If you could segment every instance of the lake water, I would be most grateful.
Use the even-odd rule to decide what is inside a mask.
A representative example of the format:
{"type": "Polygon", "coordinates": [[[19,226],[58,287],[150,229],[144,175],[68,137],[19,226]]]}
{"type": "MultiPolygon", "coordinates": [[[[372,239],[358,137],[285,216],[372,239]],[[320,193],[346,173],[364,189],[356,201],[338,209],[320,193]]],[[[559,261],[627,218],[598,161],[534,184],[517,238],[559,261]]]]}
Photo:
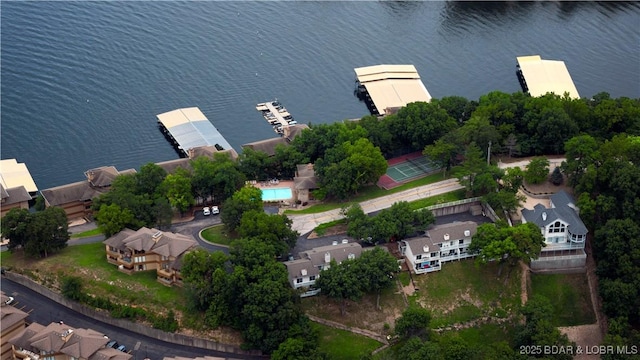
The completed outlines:
{"type": "Polygon", "coordinates": [[[1,158],[14,158],[26,163],[38,187],[42,189],[84,179],[83,172],[96,166],[115,165],[118,169],[137,168],[146,163],[174,159],[178,156],[157,128],[156,115],[176,108],[198,106],[236,150],[244,143],[275,136],[272,129],[255,109],[255,104],[278,98],[300,123],[324,123],[366,115],[367,109],[353,94],[356,67],[387,63],[414,64],[431,94],[437,98],[454,94],[477,100],[479,96],[493,90],[512,92],[520,90],[515,74],[516,56],[538,54],[547,59],[564,60],[581,95],[588,97],[604,90],[614,96],[640,97],[640,3],[534,2],[463,3],[445,2],[123,2],[1,2],[1,158]]]}

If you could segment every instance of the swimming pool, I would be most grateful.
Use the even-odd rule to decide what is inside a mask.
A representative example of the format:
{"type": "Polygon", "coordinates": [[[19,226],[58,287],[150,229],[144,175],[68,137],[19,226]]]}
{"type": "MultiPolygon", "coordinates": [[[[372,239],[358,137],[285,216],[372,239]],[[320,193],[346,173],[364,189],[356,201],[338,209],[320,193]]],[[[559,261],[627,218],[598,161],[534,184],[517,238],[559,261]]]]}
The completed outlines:
{"type": "Polygon", "coordinates": [[[262,201],[271,201],[288,200],[292,198],[292,192],[291,188],[287,187],[288,188],[265,188],[261,189],[262,193],[262,201]]]}

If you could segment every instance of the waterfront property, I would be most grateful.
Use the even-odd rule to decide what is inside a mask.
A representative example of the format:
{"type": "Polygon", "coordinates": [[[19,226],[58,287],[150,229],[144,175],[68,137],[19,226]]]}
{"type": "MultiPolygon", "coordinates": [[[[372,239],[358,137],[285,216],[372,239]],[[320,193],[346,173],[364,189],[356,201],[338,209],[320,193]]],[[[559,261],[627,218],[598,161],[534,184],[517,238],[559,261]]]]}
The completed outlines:
{"type": "Polygon", "coordinates": [[[114,166],[106,166],[88,170],[84,173],[86,180],[42,190],[41,193],[44,199],[46,207],[55,206],[62,208],[65,212],[69,220],[91,217],[92,213],[92,200],[100,195],[109,191],[113,180],[119,175],[136,173],[136,169],[130,169],[122,171],[118,171],[114,166]]]}
{"type": "Polygon", "coordinates": [[[568,93],[570,98],[580,99],[580,97],[564,62],[556,60],[544,60],[538,55],[522,56],[516,58],[518,63],[516,72],[523,92],[527,92],[534,97],[538,97],[550,93],[563,96],[565,92],[568,93]]]}
{"type": "Polygon", "coordinates": [[[321,271],[329,268],[332,260],[339,264],[344,261],[354,259],[360,256],[363,250],[359,243],[349,243],[346,239],[341,243],[315,248],[299,253],[300,259],[283,262],[287,268],[289,276],[288,277],[291,285],[294,289],[303,288],[305,291],[300,295],[303,297],[315,295],[319,293],[321,289],[314,289],[316,279],[321,275],[321,271]]]}
{"type": "Polygon", "coordinates": [[[464,259],[475,256],[467,251],[473,237],[477,230],[477,223],[470,221],[464,222],[457,222],[436,226],[426,232],[425,236],[409,239],[401,240],[398,244],[400,253],[405,256],[408,266],[414,273],[419,274],[437,271],[441,270],[443,263],[451,261],[464,259]]]}
{"type": "Polygon", "coordinates": [[[388,115],[396,112],[401,108],[412,102],[429,102],[432,98],[421,80],[419,75],[414,65],[377,65],[365,67],[355,68],[357,89],[356,90],[358,97],[364,100],[373,115],[388,115]]]}
{"type": "Polygon", "coordinates": [[[89,359],[112,360],[131,360],[132,355],[107,346],[110,340],[106,335],[92,329],[78,328],[73,328],[63,323],[53,322],[46,326],[34,322],[7,341],[12,345],[12,353],[9,358],[31,360],[44,359],[67,360],[85,360],[89,359]]]}
{"type": "Polygon", "coordinates": [[[18,163],[16,159],[4,159],[0,161],[0,196],[1,200],[0,211],[0,218],[13,208],[21,208],[28,209],[30,204],[38,190],[28,169],[24,163],[18,163]]]}
{"type": "Polygon", "coordinates": [[[309,129],[309,126],[305,124],[298,124],[294,125],[290,125],[283,128],[282,137],[271,138],[249,143],[242,145],[242,148],[249,148],[256,151],[261,151],[265,153],[269,156],[274,156],[275,152],[276,146],[281,144],[285,146],[289,145],[293,139],[306,129],[309,129]]]}
{"type": "Polygon", "coordinates": [[[560,191],[550,197],[549,207],[539,204],[535,205],[533,209],[521,209],[523,223],[531,222],[538,225],[545,239],[545,245],[538,259],[531,261],[531,270],[565,270],[570,269],[583,270],[586,263],[586,255],[584,248],[588,230],[578,215],[579,211],[573,198],[566,191],[560,191]]]}
{"type": "Polygon", "coordinates": [[[118,266],[119,271],[129,274],[139,271],[156,270],[158,282],[168,286],[175,285],[182,285],[181,267],[182,263],[182,257],[197,246],[197,242],[190,236],[160,231],[144,227],[136,231],[129,229],[125,229],[104,241],[106,248],[106,257],[108,262],[118,266]]]}
{"type": "Polygon", "coordinates": [[[161,130],[176,148],[182,157],[187,157],[189,149],[196,147],[209,146],[213,146],[219,150],[230,150],[232,147],[213,125],[197,107],[191,107],[178,109],[157,115],[158,120],[158,124],[161,130]]]}

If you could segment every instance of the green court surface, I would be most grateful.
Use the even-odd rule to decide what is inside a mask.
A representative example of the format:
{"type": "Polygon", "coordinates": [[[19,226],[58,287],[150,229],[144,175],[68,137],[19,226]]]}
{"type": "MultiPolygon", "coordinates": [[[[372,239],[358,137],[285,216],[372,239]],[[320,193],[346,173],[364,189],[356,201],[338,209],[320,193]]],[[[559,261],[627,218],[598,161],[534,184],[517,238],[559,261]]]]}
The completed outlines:
{"type": "Polygon", "coordinates": [[[394,165],[388,167],[386,174],[396,182],[400,182],[427,174],[437,170],[437,169],[425,156],[420,158],[412,159],[405,162],[394,165]]]}

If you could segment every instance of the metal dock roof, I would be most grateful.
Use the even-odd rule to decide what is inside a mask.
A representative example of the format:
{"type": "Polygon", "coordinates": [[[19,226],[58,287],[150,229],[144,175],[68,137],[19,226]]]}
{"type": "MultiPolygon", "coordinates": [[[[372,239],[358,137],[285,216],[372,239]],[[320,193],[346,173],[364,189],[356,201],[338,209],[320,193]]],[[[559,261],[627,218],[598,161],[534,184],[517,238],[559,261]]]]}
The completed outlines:
{"type": "Polygon", "coordinates": [[[432,97],[420,79],[420,77],[414,65],[376,65],[374,66],[362,67],[354,69],[359,83],[366,89],[372,101],[378,112],[382,115],[386,114],[388,109],[395,109],[406,106],[408,103],[420,101],[429,102],[432,97]]]}
{"type": "Polygon", "coordinates": [[[544,60],[538,55],[524,56],[517,57],[518,65],[527,88],[530,95],[534,97],[542,96],[549,92],[562,96],[568,91],[570,98],[580,98],[579,94],[563,61],[553,60],[544,60]]]}
{"type": "Polygon", "coordinates": [[[24,163],[18,163],[16,159],[5,159],[0,161],[0,184],[6,189],[8,189],[20,186],[24,186],[29,193],[33,193],[39,191],[28,169],[24,163]]]}
{"type": "Polygon", "coordinates": [[[180,149],[186,152],[191,148],[203,146],[213,146],[217,145],[225,150],[233,149],[232,147],[207,118],[203,114],[198,107],[191,107],[178,109],[157,115],[158,120],[167,130],[177,143],[180,149]]]}

